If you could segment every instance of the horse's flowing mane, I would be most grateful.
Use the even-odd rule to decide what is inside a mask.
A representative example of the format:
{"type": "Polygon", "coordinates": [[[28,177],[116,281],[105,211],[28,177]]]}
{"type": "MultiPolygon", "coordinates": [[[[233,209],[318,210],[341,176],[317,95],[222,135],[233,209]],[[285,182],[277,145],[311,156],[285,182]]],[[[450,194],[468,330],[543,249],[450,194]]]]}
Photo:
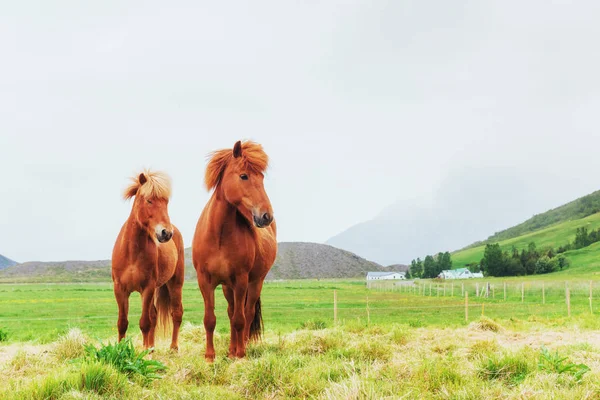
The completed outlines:
{"type": "MultiPolygon", "coordinates": [[[[216,188],[220,182],[227,166],[234,158],[232,149],[222,149],[209,154],[210,159],[205,174],[205,187],[209,190],[216,188]]],[[[253,172],[262,173],[267,169],[269,160],[261,145],[251,141],[244,141],[242,144],[242,151],[241,160],[244,164],[245,168],[253,172]]]]}
{"type": "Polygon", "coordinates": [[[152,171],[146,168],[142,173],[131,178],[132,183],[126,189],[123,196],[126,200],[138,195],[147,198],[160,198],[169,199],[171,195],[171,179],[166,173],[158,171],[152,171]],[[143,183],[139,180],[145,180],[143,183]]]}

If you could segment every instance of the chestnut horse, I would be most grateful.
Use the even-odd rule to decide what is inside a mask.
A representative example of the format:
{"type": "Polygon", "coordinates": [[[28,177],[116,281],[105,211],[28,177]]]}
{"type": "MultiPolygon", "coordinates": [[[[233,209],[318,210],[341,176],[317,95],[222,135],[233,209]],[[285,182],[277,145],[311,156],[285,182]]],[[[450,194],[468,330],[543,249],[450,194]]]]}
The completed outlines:
{"type": "Polygon", "coordinates": [[[122,227],[115,244],[112,257],[112,277],[114,284],[114,293],[118,304],[119,314],[117,326],[119,342],[124,338],[128,325],[129,296],[134,290],[142,295],[142,313],[139,325],[142,332],[144,348],[154,347],[157,320],[166,329],[171,314],[173,327],[171,349],[178,350],[178,336],[183,314],[181,298],[184,278],[184,249],[182,236],[176,227],[171,224],[168,212],[168,204],[171,192],[170,179],[165,173],[146,171],[132,179],[132,184],[125,190],[124,199],[135,197],[130,215],[122,227]]]}
{"type": "Polygon", "coordinates": [[[224,149],[212,153],[205,175],[205,184],[208,190],[215,189],[197,224],[192,246],[193,263],[197,273],[198,284],[204,300],[204,324],[206,331],[206,360],[213,361],[215,357],[213,335],[216,323],[214,290],[221,283],[228,306],[231,334],[229,357],[244,357],[248,340],[260,337],[262,324],[260,296],[264,279],[274,262],[277,250],[276,229],[271,204],[263,186],[264,173],[268,165],[268,158],[260,144],[238,141],[232,149],[224,149]]]}

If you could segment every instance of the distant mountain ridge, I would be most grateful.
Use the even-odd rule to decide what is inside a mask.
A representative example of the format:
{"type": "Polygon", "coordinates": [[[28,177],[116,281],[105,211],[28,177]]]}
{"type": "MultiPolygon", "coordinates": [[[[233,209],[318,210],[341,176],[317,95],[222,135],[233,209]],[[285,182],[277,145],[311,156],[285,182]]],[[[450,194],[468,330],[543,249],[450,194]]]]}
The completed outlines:
{"type": "Polygon", "coordinates": [[[10,259],[0,254],[0,270],[19,264],[17,262],[10,259]]]}
{"type": "MultiPolygon", "coordinates": [[[[360,257],[353,253],[324,244],[297,242],[283,242],[278,244],[278,254],[274,265],[266,279],[302,279],[349,278],[364,277],[368,271],[404,271],[409,267],[402,265],[396,265],[392,268],[385,267],[360,257]]],[[[28,262],[12,266],[0,271],[0,282],[75,282],[98,281],[111,281],[111,260],[106,260],[92,261],[36,262],[28,262]]],[[[196,280],[196,274],[192,264],[191,248],[186,248],[185,253],[185,272],[186,280],[196,280]]]]}

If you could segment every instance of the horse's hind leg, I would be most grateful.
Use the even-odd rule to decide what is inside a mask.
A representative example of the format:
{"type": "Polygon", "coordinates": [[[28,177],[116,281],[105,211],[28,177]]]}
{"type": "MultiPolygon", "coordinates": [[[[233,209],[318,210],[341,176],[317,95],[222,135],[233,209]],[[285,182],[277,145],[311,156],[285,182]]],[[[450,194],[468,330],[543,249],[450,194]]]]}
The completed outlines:
{"type": "Polygon", "coordinates": [[[118,331],[118,338],[119,342],[125,337],[128,326],[128,320],[129,300],[130,292],[123,290],[118,284],[114,284],[114,292],[118,307],[119,312],[117,325],[118,331]]]}
{"type": "Polygon", "coordinates": [[[167,284],[169,292],[170,298],[170,305],[172,317],[173,325],[172,339],[171,348],[173,350],[178,350],[178,337],[180,328],[182,321],[183,310],[182,301],[182,288],[183,282],[180,283],[172,279],[167,284]]]}
{"type": "Polygon", "coordinates": [[[227,310],[230,322],[230,336],[229,357],[236,357],[236,351],[237,333],[235,329],[233,324],[234,302],[234,293],[232,288],[226,285],[222,285],[224,295],[228,303],[227,310]]]}

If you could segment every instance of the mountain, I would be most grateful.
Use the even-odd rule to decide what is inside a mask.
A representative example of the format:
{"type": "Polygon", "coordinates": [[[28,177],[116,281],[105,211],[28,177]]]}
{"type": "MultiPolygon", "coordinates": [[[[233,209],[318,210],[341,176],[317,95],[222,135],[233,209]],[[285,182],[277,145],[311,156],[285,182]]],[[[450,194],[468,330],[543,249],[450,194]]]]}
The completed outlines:
{"type": "MultiPolygon", "coordinates": [[[[450,171],[437,188],[426,182],[422,184],[432,186],[431,196],[413,197],[408,193],[384,209],[372,219],[354,225],[329,239],[326,243],[354,253],[383,265],[400,263],[407,264],[418,257],[422,259],[429,254],[460,249],[508,226],[516,225],[542,209],[548,209],[569,194],[560,191],[551,199],[542,185],[526,176],[515,167],[503,166],[474,166],[450,171]]],[[[597,200],[585,205],[569,207],[553,214],[552,218],[535,218],[544,222],[558,221],[566,215],[580,215],[581,211],[595,209],[597,200]]]]}
{"type": "Polygon", "coordinates": [[[556,224],[567,221],[580,219],[594,214],[600,212],[600,191],[596,191],[588,195],[584,196],[566,204],[537,215],[517,225],[494,234],[484,241],[475,243],[467,247],[476,247],[483,244],[491,243],[518,237],[531,232],[556,224]]]}
{"type": "Polygon", "coordinates": [[[30,262],[14,265],[0,271],[0,282],[76,282],[99,281],[106,281],[111,279],[111,265],[110,260],[100,260],[98,261],[75,261],[53,262],[42,262],[38,261],[30,262]]]}
{"type": "Polygon", "coordinates": [[[274,265],[268,275],[266,279],[293,279],[316,278],[347,278],[364,277],[368,271],[388,271],[389,269],[360,257],[353,253],[328,245],[313,243],[291,242],[284,242],[278,244],[278,254],[274,265]]]}
{"type": "MultiPolygon", "coordinates": [[[[360,257],[353,253],[324,244],[301,242],[280,242],[278,246],[278,253],[274,264],[266,279],[306,279],[347,278],[364,277],[368,271],[403,271],[408,266],[398,266],[394,269],[390,269],[360,257]]],[[[197,276],[192,265],[191,250],[189,247],[186,251],[186,266],[189,262],[190,267],[186,267],[186,279],[195,280],[197,276]]]]}
{"type": "MultiPolygon", "coordinates": [[[[362,258],[352,253],[328,245],[313,243],[284,242],[279,244],[277,259],[267,279],[341,278],[364,277],[368,271],[405,271],[408,266],[400,265],[388,268],[362,258]]],[[[28,262],[12,266],[0,271],[0,282],[68,282],[111,281],[111,260],[94,261],[35,262],[28,262]]],[[[192,264],[191,248],[186,248],[185,253],[185,272],[186,280],[196,280],[196,274],[192,264]]]]}
{"type": "Polygon", "coordinates": [[[10,267],[14,265],[18,264],[18,263],[0,254],[0,270],[10,267]]]}

